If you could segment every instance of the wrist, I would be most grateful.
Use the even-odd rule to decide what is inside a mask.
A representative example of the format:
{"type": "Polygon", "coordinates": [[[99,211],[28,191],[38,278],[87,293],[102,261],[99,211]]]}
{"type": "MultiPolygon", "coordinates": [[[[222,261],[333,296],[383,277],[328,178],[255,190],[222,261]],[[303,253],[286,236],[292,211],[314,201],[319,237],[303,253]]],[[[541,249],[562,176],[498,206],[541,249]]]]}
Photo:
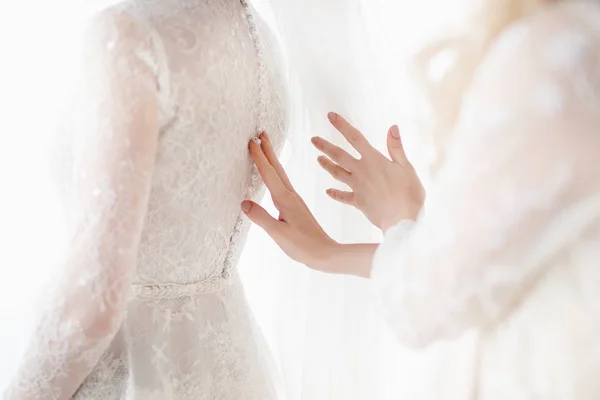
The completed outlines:
{"type": "Polygon", "coordinates": [[[415,222],[417,219],[420,211],[420,207],[419,209],[412,210],[409,212],[403,212],[392,215],[386,217],[379,226],[381,230],[385,233],[389,229],[399,224],[403,221],[411,221],[415,222]]]}
{"type": "Polygon", "coordinates": [[[316,252],[314,258],[308,266],[313,269],[321,272],[328,273],[335,273],[335,262],[337,254],[341,251],[343,245],[333,240],[327,242],[316,252]]]}
{"type": "Polygon", "coordinates": [[[335,274],[350,275],[365,278],[369,278],[372,265],[372,259],[378,244],[374,243],[358,244],[341,244],[336,242],[332,242],[323,247],[320,256],[313,266],[313,268],[322,272],[330,274],[335,274]]]}
{"type": "Polygon", "coordinates": [[[406,219],[407,218],[399,217],[397,217],[393,218],[389,218],[379,225],[383,233],[387,232],[388,230],[402,221],[406,219]]]}

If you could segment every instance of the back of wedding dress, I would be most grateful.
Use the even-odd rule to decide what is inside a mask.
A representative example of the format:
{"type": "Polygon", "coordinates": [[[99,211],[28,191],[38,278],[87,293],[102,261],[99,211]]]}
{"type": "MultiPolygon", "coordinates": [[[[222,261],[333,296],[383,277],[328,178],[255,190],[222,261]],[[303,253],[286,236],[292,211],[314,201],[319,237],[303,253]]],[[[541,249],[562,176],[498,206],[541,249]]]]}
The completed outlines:
{"type": "Polygon", "coordinates": [[[264,129],[278,148],[282,145],[285,120],[284,92],[275,42],[249,5],[239,0],[130,0],[95,15],[86,32],[80,77],[68,113],[74,117],[60,134],[56,156],[61,162],[60,180],[70,241],[58,280],[49,293],[34,339],[7,398],[56,399],[74,398],[91,399],[139,398],[144,399],[274,399],[275,392],[237,275],[234,269],[248,226],[240,216],[239,205],[244,198],[258,195],[258,182],[248,156],[247,142],[264,129]]]}

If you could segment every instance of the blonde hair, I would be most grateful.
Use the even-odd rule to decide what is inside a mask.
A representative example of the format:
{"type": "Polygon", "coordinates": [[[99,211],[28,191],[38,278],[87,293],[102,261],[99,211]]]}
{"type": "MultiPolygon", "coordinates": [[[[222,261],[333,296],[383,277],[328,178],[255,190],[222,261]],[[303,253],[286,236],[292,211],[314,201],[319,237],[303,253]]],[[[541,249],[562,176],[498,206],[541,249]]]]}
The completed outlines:
{"type": "Polygon", "coordinates": [[[444,152],[449,136],[457,122],[460,113],[464,95],[468,88],[477,69],[490,46],[505,29],[517,21],[530,15],[544,5],[558,0],[480,0],[478,6],[473,8],[464,25],[468,27],[468,31],[435,43],[427,47],[417,55],[414,66],[414,72],[417,83],[424,92],[430,114],[423,128],[430,133],[436,147],[437,157],[435,161],[434,170],[443,162],[444,152]],[[428,72],[432,62],[443,52],[451,50],[454,56],[454,63],[444,76],[437,80],[433,80],[428,72]]]}

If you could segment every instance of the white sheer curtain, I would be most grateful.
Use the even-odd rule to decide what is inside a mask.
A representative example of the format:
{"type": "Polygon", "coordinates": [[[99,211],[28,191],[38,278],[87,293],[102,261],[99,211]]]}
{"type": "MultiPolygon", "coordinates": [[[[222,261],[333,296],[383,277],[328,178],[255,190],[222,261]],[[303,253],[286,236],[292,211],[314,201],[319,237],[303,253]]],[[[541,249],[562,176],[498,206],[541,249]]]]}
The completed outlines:
{"type": "Polygon", "coordinates": [[[14,1],[0,4],[0,46],[4,54],[0,67],[0,133],[3,144],[0,148],[0,179],[3,189],[0,204],[0,327],[0,393],[4,387],[26,342],[27,318],[31,316],[34,294],[47,275],[51,260],[61,243],[54,229],[57,225],[56,210],[43,158],[42,132],[48,130],[48,121],[52,118],[54,102],[50,101],[54,80],[50,78],[62,72],[55,67],[54,61],[62,55],[58,52],[54,53],[44,40],[51,34],[60,37],[60,26],[52,24],[50,18],[55,15],[50,1],[46,4],[40,2],[26,3],[14,1]]]}
{"type": "MultiPolygon", "coordinates": [[[[386,399],[392,394],[395,371],[392,340],[378,317],[368,282],[357,278],[329,276],[312,272],[288,260],[263,233],[256,228],[251,235],[241,266],[249,298],[282,370],[289,399],[386,399]]],[[[318,1],[307,0],[296,2],[274,1],[266,5],[272,7],[281,31],[291,74],[292,119],[291,138],[284,160],[293,183],[330,234],[340,241],[377,241],[380,235],[357,211],[332,202],[323,192],[334,183],[315,163],[317,154],[308,141],[312,135],[320,135],[342,145],[341,137],[332,130],[326,119],[327,111],[336,111],[344,114],[383,141],[387,130],[393,122],[391,98],[387,98],[383,80],[384,72],[375,70],[388,64],[369,58],[383,48],[371,47],[366,34],[370,26],[365,13],[369,9],[354,1],[318,1]]]]}
{"type": "Polygon", "coordinates": [[[36,304],[44,300],[39,297],[40,288],[50,276],[63,244],[60,209],[52,181],[47,156],[48,136],[58,123],[57,116],[71,73],[76,67],[74,53],[84,15],[109,1],[59,0],[53,1],[31,0],[26,2],[8,1],[0,3],[0,47],[3,53],[0,69],[0,135],[2,142],[0,149],[0,180],[3,193],[0,202],[0,315],[0,393],[2,393],[14,371],[27,343],[36,304]]]}
{"type": "MultiPolygon", "coordinates": [[[[461,10],[457,5],[434,1],[420,2],[385,0],[273,0],[265,3],[265,8],[273,12],[289,59],[293,119],[290,142],[283,160],[295,186],[326,229],[336,240],[347,242],[378,241],[381,235],[357,211],[331,201],[324,193],[325,189],[337,185],[316,163],[317,152],[310,146],[309,137],[318,135],[348,149],[341,136],[330,127],[325,117],[328,111],[339,111],[361,128],[370,141],[384,152],[387,129],[394,123],[400,124],[407,152],[426,182],[430,158],[428,138],[419,137],[406,115],[416,112],[422,116],[427,110],[416,110],[418,102],[410,96],[406,77],[412,53],[458,19],[461,10]]],[[[253,228],[241,267],[249,298],[283,373],[290,400],[344,399],[349,400],[377,399],[382,400],[398,398],[404,380],[410,379],[411,371],[403,371],[403,360],[413,354],[395,342],[380,317],[369,281],[348,277],[328,276],[307,270],[287,259],[259,229],[253,228]]],[[[448,66],[448,60],[442,60],[431,68],[434,74],[448,66]]]]}
{"type": "MultiPolygon", "coordinates": [[[[57,108],[74,64],[70,57],[83,16],[95,8],[118,0],[30,0],[26,2],[13,0],[0,3],[0,47],[3,55],[0,67],[0,181],[3,191],[0,203],[0,393],[10,377],[24,348],[39,289],[49,275],[62,246],[59,211],[45,158],[46,138],[56,121],[57,108]]],[[[367,2],[344,0],[294,0],[295,6],[310,11],[302,14],[314,20],[295,20],[299,24],[306,24],[308,35],[302,45],[313,63],[310,69],[302,70],[304,81],[296,81],[292,91],[301,88],[315,101],[308,114],[301,114],[291,133],[294,137],[284,151],[283,159],[297,188],[328,231],[339,241],[378,240],[380,234],[356,211],[334,203],[325,196],[324,189],[336,184],[316,165],[316,154],[309,142],[310,136],[321,135],[341,144],[340,136],[326,123],[325,114],[331,110],[342,112],[361,127],[375,144],[383,149],[386,129],[393,123],[402,125],[401,110],[410,110],[410,102],[401,103],[402,83],[394,68],[401,69],[403,57],[436,26],[435,16],[448,16],[453,7],[446,2],[432,0],[428,2],[371,0],[385,8],[359,7],[367,2]],[[352,18],[363,27],[347,33],[336,31],[326,18],[352,18]],[[348,63],[354,44],[384,58],[376,61],[366,59],[348,63]],[[368,30],[371,42],[364,42],[360,35],[363,28],[368,30]],[[392,39],[393,47],[387,47],[382,38],[392,39]],[[359,80],[350,82],[342,78],[354,76],[359,80]],[[318,41],[322,47],[305,47],[318,41]],[[319,49],[331,49],[327,54],[319,53],[319,49]],[[373,74],[375,66],[384,68],[373,74]]],[[[402,371],[396,363],[402,353],[388,334],[375,309],[368,281],[352,278],[326,276],[311,272],[289,261],[259,229],[253,228],[240,267],[256,317],[283,373],[290,400],[342,399],[349,400],[394,398],[394,384],[401,384],[402,371]]],[[[416,162],[426,158],[421,141],[404,130],[406,147],[416,162]]],[[[256,0],[255,5],[268,21],[275,23],[272,13],[275,0],[256,0]]]]}

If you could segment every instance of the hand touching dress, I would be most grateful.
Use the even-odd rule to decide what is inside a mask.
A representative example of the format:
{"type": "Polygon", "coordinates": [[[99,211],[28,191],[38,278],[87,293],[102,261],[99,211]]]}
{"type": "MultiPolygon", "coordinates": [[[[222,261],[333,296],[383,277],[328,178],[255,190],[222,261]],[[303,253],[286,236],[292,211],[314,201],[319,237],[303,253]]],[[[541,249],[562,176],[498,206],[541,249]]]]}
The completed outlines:
{"type": "MultiPolygon", "coordinates": [[[[447,149],[447,160],[427,193],[427,201],[417,221],[413,222],[410,215],[388,231],[374,258],[376,245],[339,245],[322,233],[312,236],[320,227],[310,218],[310,229],[296,222],[310,214],[297,194],[283,196],[266,182],[284,218],[267,222],[266,214],[253,206],[248,215],[280,243],[285,243],[289,253],[298,261],[323,271],[372,277],[394,331],[403,342],[416,346],[427,345],[438,339],[458,336],[468,329],[488,326],[503,318],[519,305],[560,254],[600,225],[600,182],[597,178],[597,150],[600,146],[600,83],[598,79],[600,34],[597,23],[592,20],[582,26],[570,13],[543,13],[532,21],[513,27],[501,37],[479,69],[467,98],[462,117],[453,136],[454,145],[447,149]]],[[[352,167],[339,157],[340,165],[352,167]]],[[[363,190],[365,186],[353,188],[356,193],[363,190]]],[[[386,174],[382,162],[378,171],[386,174]]],[[[368,167],[376,171],[374,160],[368,167]]]]}
{"type": "MultiPolygon", "coordinates": [[[[266,134],[262,134],[260,146],[253,141],[249,143],[250,153],[272,197],[274,204],[281,213],[278,220],[272,217],[258,204],[247,200],[242,203],[242,209],[251,220],[263,228],[291,258],[316,270],[331,273],[352,274],[363,277],[368,277],[375,245],[341,245],[328,236],[323,230],[300,196],[294,189],[283,168],[274,153],[271,143],[266,134]]],[[[381,202],[370,200],[360,207],[367,215],[383,215],[387,218],[413,218],[421,204],[412,203],[420,196],[415,196],[413,191],[398,190],[390,186],[390,180],[376,178],[369,181],[374,176],[367,172],[357,177],[357,183],[366,183],[369,189],[387,190],[388,196],[380,196],[381,202]],[[397,204],[408,204],[404,207],[397,207],[397,204]]],[[[388,177],[395,177],[400,181],[407,181],[401,188],[417,188],[421,190],[420,182],[412,170],[397,166],[389,167],[390,161],[374,150],[357,130],[345,122],[343,130],[358,136],[353,142],[364,152],[373,151],[363,164],[355,160],[353,170],[363,172],[361,166],[368,165],[364,170],[376,172],[378,167],[389,171],[388,177]],[[369,164],[374,164],[375,168],[369,168],[369,164]]],[[[331,148],[330,152],[336,153],[351,158],[348,154],[337,148],[331,148]]],[[[333,146],[323,141],[321,144],[333,146]]],[[[367,192],[360,189],[361,194],[367,192]]]]}
{"type": "Polygon", "coordinates": [[[248,200],[244,201],[241,206],[245,214],[254,222],[266,230],[288,256],[295,260],[318,269],[322,259],[336,243],[322,229],[302,199],[295,190],[275,154],[270,140],[264,132],[260,137],[260,147],[253,139],[249,144],[249,150],[259,172],[273,199],[274,204],[281,214],[278,219],[271,217],[260,205],[248,200]],[[309,253],[305,252],[308,248],[313,250],[309,253]]]}

